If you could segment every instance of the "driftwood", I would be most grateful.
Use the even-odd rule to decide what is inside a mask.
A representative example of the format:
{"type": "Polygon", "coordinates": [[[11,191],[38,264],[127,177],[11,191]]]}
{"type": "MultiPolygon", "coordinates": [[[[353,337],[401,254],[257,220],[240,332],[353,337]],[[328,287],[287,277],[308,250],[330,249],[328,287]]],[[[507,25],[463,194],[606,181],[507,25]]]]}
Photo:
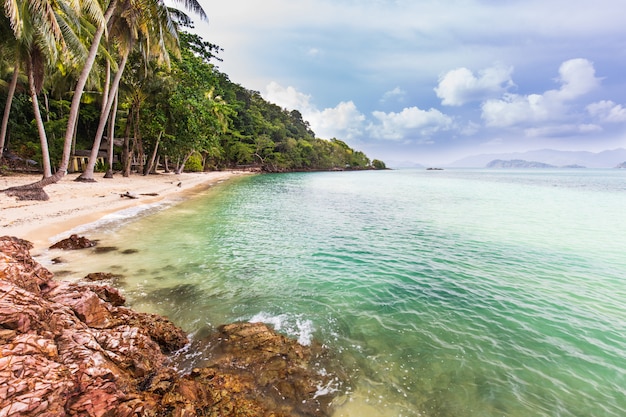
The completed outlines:
{"type": "Polygon", "coordinates": [[[125,198],[134,199],[138,199],[139,197],[135,194],[131,193],[127,191],[126,193],[120,194],[120,197],[125,198]]]}

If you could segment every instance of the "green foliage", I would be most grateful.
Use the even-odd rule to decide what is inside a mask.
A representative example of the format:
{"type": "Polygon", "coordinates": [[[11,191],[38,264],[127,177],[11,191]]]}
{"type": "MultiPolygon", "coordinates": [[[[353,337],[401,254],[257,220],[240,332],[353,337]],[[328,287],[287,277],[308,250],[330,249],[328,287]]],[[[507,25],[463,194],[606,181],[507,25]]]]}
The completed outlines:
{"type": "MultiPolygon", "coordinates": [[[[167,67],[154,61],[145,61],[139,49],[132,52],[123,75],[114,137],[125,138],[137,160],[148,159],[156,148],[162,161],[166,158],[173,163],[182,162],[187,155],[191,154],[185,165],[186,171],[200,171],[204,168],[226,168],[249,167],[271,172],[386,168],[384,162],[377,160],[372,161],[362,152],[353,149],[340,139],[323,140],[316,137],[309,124],[298,110],[287,110],[268,102],[256,91],[249,90],[233,82],[213,65],[221,48],[195,35],[182,32],[180,36],[180,54],[171,57],[171,65],[167,67]]],[[[72,83],[58,76],[55,84],[47,87],[49,92],[46,109],[42,109],[53,166],[60,160],[69,110],[72,83]]],[[[8,147],[26,158],[41,160],[31,104],[24,85],[19,85],[10,115],[8,147]]],[[[100,116],[101,87],[94,86],[84,97],[77,130],[76,149],[90,149],[100,116]]],[[[97,166],[95,170],[102,170],[107,166],[97,166]]],[[[102,72],[94,77],[104,79],[102,72]]]]}
{"type": "Polygon", "coordinates": [[[185,165],[185,171],[188,172],[201,172],[203,171],[202,160],[201,156],[199,154],[195,154],[191,156],[190,156],[187,161],[185,165]]]}
{"type": "Polygon", "coordinates": [[[378,170],[382,170],[386,169],[386,165],[384,162],[377,159],[374,159],[372,162],[372,166],[373,168],[378,170]]]}
{"type": "Polygon", "coordinates": [[[95,165],[94,170],[96,172],[106,172],[108,168],[108,164],[107,164],[101,160],[98,160],[95,165]]]}

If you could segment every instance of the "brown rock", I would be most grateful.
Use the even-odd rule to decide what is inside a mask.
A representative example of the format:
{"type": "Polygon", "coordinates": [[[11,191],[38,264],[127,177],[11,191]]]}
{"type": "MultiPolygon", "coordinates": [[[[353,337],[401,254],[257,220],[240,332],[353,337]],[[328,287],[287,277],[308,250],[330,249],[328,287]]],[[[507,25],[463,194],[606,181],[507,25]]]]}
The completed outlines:
{"type": "Polygon", "coordinates": [[[33,247],[31,243],[27,241],[13,237],[2,237],[0,240],[0,279],[6,281],[11,282],[19,287],[32,292],[38,293],[44,287],[51,284],[50,280],[53,278],[53,274],[32,259],[29,252],[33,247]]]}
{"type": "Polygon", "coordinates": [[[60,241],[50,246],[50,249],[54,249],[73,250],[82,249],[92,247],[96,245],[96,243],[84,237],[80,237],[75,234],[73,234],[68,238],[60,241]]]}

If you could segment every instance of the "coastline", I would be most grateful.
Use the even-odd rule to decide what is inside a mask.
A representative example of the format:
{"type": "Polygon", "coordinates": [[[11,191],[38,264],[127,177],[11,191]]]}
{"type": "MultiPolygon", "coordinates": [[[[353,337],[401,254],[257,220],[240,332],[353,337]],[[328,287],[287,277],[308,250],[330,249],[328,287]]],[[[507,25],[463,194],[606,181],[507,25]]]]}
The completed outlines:
{"type": "MultiPolygon", "coordinates": [[[[64,232],[96,221],[107,215],[133,207],[158,203],[174,203],[183,201],[194,194],[220,182],[242,175],[250,175],[245,171],[214,171],[210,172],[173,174],[169,172],[146,176],[134,174],[129,177],[117,175],[112,179],[97,178],[97,182],[87,183],[74,181],[78,173],[66,175],[60,182],[46,187],[46,191],[51,198],[47,201],[21,201],[0,192],[0,236],[13,236],[33,242],[35,251],[47,248],[51,243],[50,239],[64,232]],[[138,198],[121,197],[125,192],[138,198]]],[[[40,179],[39,175],[16,175],[0,176],[0,190],[34,182],[40,179]]]]}

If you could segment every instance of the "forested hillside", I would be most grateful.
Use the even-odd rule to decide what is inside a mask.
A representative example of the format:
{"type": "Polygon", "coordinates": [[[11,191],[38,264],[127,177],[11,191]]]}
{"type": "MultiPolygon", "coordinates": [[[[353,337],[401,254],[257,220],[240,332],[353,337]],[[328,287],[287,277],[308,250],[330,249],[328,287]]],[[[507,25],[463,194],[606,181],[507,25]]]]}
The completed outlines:
{"type": "MultiPolygon", "coordinates": [[[[33,9],[12,9],[9,0],[4,0],[4,13],[0,13],[0,106],[4,115],[0,140],[3,158],[0,167],[13,167],[40,171],[54,182],[66,171],[82,170],[81,180],[92,181],[96,172],[121,172],[127,175],[133,170],[147,175],[158,168],[177,172],[235,168],[246,168],[272,172],[284,171],[385,168],[383,161],[371,160],[362,152],[352,149],[341,139],[319,140],[298,110],[289,111],[264,100],[259,93],[232,82],[217,66],[219,47],[181,29],[191,23],[188,16],[177,10],[167,8],[158,0],[147,2],[111,1],[104,9],[73,10],[74,3],[48,3],[56,13],[48,16],[33,9]]],[[[192,2],[184,3],[203,18],[203,10],[192,2]]]]}

